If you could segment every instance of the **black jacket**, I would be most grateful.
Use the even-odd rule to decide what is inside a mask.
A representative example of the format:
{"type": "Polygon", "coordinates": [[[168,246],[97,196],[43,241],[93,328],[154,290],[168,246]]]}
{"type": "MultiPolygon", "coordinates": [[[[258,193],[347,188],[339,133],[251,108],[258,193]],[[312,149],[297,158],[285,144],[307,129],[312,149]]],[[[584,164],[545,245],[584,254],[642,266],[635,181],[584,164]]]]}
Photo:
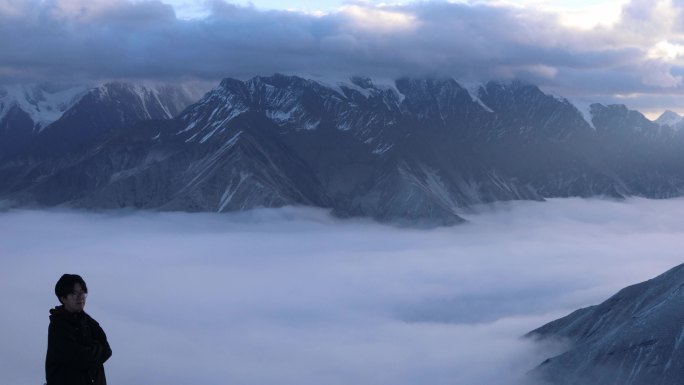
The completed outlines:
{"type": "Polygon", "coordinates": [[[100,325],[85,312],[77,313],[71,313],[65,310],[62,305],[50,310],[50,321],[48,333],[48,344],[45,367],[47,385],[106,385],[106,381],[103,363],[110,357],[112,353],[105,334],[100,325]]]}

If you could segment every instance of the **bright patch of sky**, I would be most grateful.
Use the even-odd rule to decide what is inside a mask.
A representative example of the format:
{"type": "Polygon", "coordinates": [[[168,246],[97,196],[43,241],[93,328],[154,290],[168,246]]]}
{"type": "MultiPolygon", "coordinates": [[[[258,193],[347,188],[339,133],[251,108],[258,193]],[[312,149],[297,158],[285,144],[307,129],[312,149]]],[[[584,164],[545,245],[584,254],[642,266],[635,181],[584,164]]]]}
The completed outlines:
{"type": "MultiPolygon", "coordinates": [[[[258,9],[263,10],[286,10],[310,13],[322,13],[333,11],[343,6],[345,2],[337,0],[309,0],[289,1],[267,0],[258,0],[256,1],[235,1],[230,3],[245,6],[253,6],[258,9]]],[[[166,3],[173,5],[179,18],[196,18],[208,15],[208,3],[203,0],[165,0],[166,3]]],[[[372,2],[363,2],[366,3],[374,3],[372,2]]]]}
{"type": "Polygon", "coordinates": [[[599,26],[611,26],[619,21],[622,8],[630,0],[603,0],[599,1],[593,0],[451,0],[450,3],[497,5],[507,7],[511,6],[536,10],[540,10],[556,14],[558,15],[561,23],[567,27],[573,27],[583,29],[590,29],[599,26]]]}
{"type": "Polygon", "coordinates": [[[662,59],[671,61],[684,56],[684,45],[678,44],[673,44],[667,40],[663,40],[658,43],[651,49],[649,53],[649,57],[657,59],[662,59]]]}
{"type": "MultiPolygon", "coordinates": [[[[484,4],[499,4],[505,6],[515,6],[540,9],[560,14],[561,20],[565,25],[585,28],[589,28],[599,25],[613,25],[619,18],[621,8],[628,0],[606,0],[602,1],[588,0],[453,0],[449,3],[484,4]]],[[[303,0],[291,1],[269,0],[254,0],[250,1],[235,1],[231,3],[247,6],[251,5],[262,10],[286,10],[310,13],[314,14],[332,12],[351,5],[355,6],[364,5],[383,5],[406,4],[406,2],[368,0],[356,1],[334,0],[303,0]]],[[[195,18],[204,16],[208,13],[207,6],[206,0],[166,0],[165,2],[174,6],[179,18],[195,18]]]]}

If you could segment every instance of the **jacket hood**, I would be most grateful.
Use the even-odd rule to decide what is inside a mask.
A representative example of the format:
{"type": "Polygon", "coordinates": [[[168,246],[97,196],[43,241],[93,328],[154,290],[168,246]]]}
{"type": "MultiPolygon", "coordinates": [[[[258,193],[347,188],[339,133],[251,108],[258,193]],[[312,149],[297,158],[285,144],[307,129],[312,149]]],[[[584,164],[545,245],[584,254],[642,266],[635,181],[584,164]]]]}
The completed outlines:
{"type": "Polygon", "coordinates": [[[85,313],[84,312],[78,313],[72,313],[66,310],[63,305],[60,305],[56,307],[51,309],[50,308],[49,314],[50,312],[50,317],[49,315],[50,320],[53,320],[57,318],[65,318],[69,319],[71,318],[75,318],[79,316],[85,315],[85,313]]]}
{"type": "Polygon", "coordinates": [[[50,320],[52,320],[55,318],[61,317],[65,317],[68,315],[68,311],[65,310],[63,305],[61,305],[56,307],[49,310],[50,316],[50,320]]]}

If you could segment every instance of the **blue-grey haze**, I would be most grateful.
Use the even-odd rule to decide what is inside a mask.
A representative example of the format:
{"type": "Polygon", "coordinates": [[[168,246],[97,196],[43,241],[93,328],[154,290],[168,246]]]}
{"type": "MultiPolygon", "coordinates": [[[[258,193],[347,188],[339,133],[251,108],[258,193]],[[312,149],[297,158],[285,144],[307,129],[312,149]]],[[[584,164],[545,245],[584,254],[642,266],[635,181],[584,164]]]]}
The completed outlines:
{"type": "Polygon", "coordinates": [[[191,214],[143,212],[103,212],[9,210],[0,213],[0,290],[4,295],[4,316],[0,318],[0,371],[4,385],[42,384],[49,308],[58,304],[53,292],[55,280],[64,272],[83,274],[90,287],[87,310],[107,331],[114,353],[106,368],[110,383],[126,385],[141,384],[323,384],[393,384],[512,384],[549,354],[547,349],[519,339],[522,334],[577,308],[601,302],[622,287],[648,279],[683,261],[684,247],[684,199],[622,201],[555,199],[544,202],[515,202],[475,208],[465,225],[427,230],[397,228],[365,221],[335,219],[318,209],[286,208],[227,214],[191,214]]]}

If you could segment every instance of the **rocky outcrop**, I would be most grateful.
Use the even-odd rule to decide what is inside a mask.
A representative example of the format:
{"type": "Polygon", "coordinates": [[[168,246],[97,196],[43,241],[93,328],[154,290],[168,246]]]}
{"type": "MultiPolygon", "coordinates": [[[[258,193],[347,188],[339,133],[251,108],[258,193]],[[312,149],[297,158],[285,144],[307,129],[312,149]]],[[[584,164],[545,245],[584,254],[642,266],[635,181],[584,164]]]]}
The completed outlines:
{"type": "Polygon", "coordinates": [[[680,265],[651,280],[625,288],[601,304],[578,310],[529,333],[527,337],[542,340],[561,340],[570,347],[561,354],[546,360],[530,373],[530,378],[542,384],[557,385],[609,384],[622,385],[671,385],[680,384],[684,375],[684,265],[680,265]]]}

